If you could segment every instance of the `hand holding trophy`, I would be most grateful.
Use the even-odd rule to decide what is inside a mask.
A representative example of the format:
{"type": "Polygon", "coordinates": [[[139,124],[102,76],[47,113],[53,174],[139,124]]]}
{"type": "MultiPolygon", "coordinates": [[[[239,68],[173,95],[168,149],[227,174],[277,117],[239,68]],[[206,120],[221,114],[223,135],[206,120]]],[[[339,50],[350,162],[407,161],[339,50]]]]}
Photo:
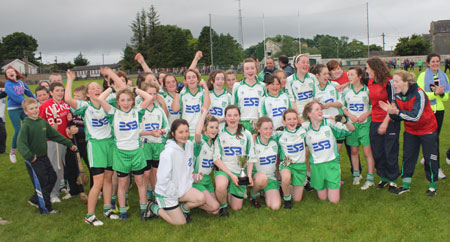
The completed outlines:
{"type": "Polygon", "coordinates": [[[292,160],[287,156],[286,155],[283,159],[283,165],[285,166],[289,166],[292,162],[292,160]]]}
{"type": "Polygon", "coordinates": [[[249,179],[245,171],[246,163],[247,165],[247,160],[248,158],[246,154],[241,154],[237,156],[237,158],[238,164],[241,170],[238,178],[239,182],[237,183],[240,185],[248,185],[250,184],[249,179]]]}

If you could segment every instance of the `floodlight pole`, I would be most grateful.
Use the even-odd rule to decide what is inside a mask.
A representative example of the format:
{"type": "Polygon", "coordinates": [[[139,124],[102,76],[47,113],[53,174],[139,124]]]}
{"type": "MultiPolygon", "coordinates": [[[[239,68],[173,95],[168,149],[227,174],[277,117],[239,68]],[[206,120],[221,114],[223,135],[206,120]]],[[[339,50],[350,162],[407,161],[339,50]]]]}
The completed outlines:
{"type": "Polygon", "coordinates": [[[300,54],[302,53],[301,48],[301,44],[300,29],[300,11],[298,11],[298,30],[299,46],[299,54],[300,54]]]}
{"type": "Polygon", "coordinates": [[[242,47],[243,50],[244,48],[244,41],[243,30],[242,15],[241,4],[240,0],[238,0],[239,9],[238,14],[239,12],[239,25],[240,39],[242,47]]]}
{"type": "Polygon", "coordinates": [[[210,38],[210,53],[211,67],[212,65],[211,71],[214,71],[213,54],[213,46],[212,29],[211,18],[211,14],[209,14],[209,22],[210,38]]]}
{"type": "Polygon", "coordinates": [[[366,15],[367,21],[366,19],[367,23],[367,55],[369,59],[370,57],[370,46],[369,29],[369,15],[368,2],[366,2],[366,15]]]}

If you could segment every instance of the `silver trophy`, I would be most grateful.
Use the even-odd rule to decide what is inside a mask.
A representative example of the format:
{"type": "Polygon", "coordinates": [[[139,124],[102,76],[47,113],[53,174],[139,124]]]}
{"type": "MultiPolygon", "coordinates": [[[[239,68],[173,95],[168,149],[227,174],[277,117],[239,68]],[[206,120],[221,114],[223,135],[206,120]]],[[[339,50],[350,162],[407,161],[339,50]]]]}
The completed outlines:
{"type": "Polygon", "coordinates": [[[283,164],[284,166],[288,166],[292,163],[292,159],[291,159],[287,156],[286,155],[283,159],[283,164]]]}
{"type": "Polygon", "coordinates": [[[243,154],[237,156],[238,164],[241,170],[238,179],[238,184],[241,185],[250,185],[249,178],[245,172],[245,168],[247,163],[248,158],[247,155],[243,154]]]}

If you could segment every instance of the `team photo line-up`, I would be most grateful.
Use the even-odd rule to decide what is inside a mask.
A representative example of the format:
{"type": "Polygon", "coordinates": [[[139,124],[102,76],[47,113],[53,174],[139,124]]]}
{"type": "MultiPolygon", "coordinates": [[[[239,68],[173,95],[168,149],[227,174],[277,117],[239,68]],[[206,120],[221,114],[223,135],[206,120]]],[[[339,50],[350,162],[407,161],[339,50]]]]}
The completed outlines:
{"type": "Polygon", "coordinates": [[[386,188],[391,192],[398,195],[409,192],[416,163],[421,156],[429,186],[424,195],[433,196],[437,194],[438,178],[445,178],[439,163],[439,136],[444,116],[444,103],[448,98],[450,88],[447,76],[440,68],[440,55],[434,54],[427,55],[428,68],[416,78],[414,74],[403,70],[395,71],[392,76],[386,63],[378,57],[368,58],[365,69],[353,66],[345,73],[337,60],[311,66],[308,55],[299,55],[294,58],[292,68],[286,55],[279,58],[280,69],[276,69],[273,58],[267,58],[265,69],[258,73],[258,62],[251,58],[243,61],[243,80],[238,81],[236,71],[214,70],[205,83],[196,67],[203,54],[199,50],[184,76],[184,83],[178,83],[175,74],[161,72],[156,75],[151,70],[140,53],[135,58],[144,71],[138,78],[136,87],[123,72],[104,67],[99,70],[105,78],[103,86],[94,81],[71,90],[76,74],[67,70],[67,82],[65,88],[60,74],[51,74],[49,82],[41,82],[33,94],[18,71],[9,66],[5,71],[6,83],[0,94],[8,97],[7,109],[14,131],[10,154],[11,162],[16,163],[16,149],[22,155],[35,190],[28,202],[43,214],[57,214],[51,204],[72,197],[78,195],[87,206],[86,223],[95,226],[104,225],[94,214],[98,199],[103,198],[103,215],[109,219],[128,220],[128,191],[134,179],[138,191],[141,221],[161,217],[170,224],[179,225],[191,222],[190,210],[197,207],[209,213],[229,217],[227,207],[239,211],[248,195],[251,206],[260,208],[260,199],[271,209],[292,208],[292,201],[301,202],[304,190],[316,191],[319,199],[339,203],[341,185],[340,150],[344,145],[350,158],[353,186],[362,183],[361,190],[386,188]],[[399,140],[401,120],[404,125],[402,164],[399,168],[399,140]],[[359,151],[361,145],[367,165],[367,175],[363,179],[359,151]],[[89,168],[89,179],[85,174],[80,156],[89,168]],[[85,195],[83,185],[90,183],[89,193],[85,195]],[[375,170],[380,179],[379,184],[374,183],[375,170]],[[400,177],[402,186],[397,187],[400,177]],[[421,146],[423,155],[419,156],[421,146]]]}

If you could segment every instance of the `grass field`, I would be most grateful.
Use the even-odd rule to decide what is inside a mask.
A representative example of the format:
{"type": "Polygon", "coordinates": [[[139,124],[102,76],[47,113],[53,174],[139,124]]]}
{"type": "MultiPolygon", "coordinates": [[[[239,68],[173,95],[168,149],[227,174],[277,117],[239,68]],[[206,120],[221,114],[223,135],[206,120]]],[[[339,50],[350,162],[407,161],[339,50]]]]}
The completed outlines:
{"type": "MultiPolygon", "coordinates": [[[[97,207],[97,216],[105,222],[104,226],[95,228],[84,223],[83,219],[87,208],[75,197],[53,206],[61,212],[50,216],[40,215],[37,209],[28,205],[27,201],[34,191],[20,154],[17,164],[10,163],[8,154],[0,154],[0,216],[13,222],[9,225],[0,226],[0,241],[149,241],[158,239],[160,241],[321,241],[450,241],[450,177],[439,181],[437,197],[427,197],[425,194],[428,184],[425,178],[422,164],[417,165],[410,192],[400,196],[389,193],[387,189],[377,190],[373,188],[363,191],[353,184],[347,155],[343,153],[341,164],[343,185],[341,191],[341,202],[337,204],[319,201],[315,192],[305,193],[303,202],[293,203],[293,209],[287,210],[272,211],[263,206],[259,209],[254,209],[246,200],[242,211],[230,211],[230,218],[224,218],[211,215],[199,210],[193,210],[191,216],[193,221],[185,226],[177,227],[172,226],[160,219],[144,222],[140,222],[137,190],[135,185],[130,192],[130,219],[126,221],[111,221],[103,218],[101,201],[97,207]]],[[[445,151],[450,147],[449,112],[447,110],[441,136],[441,166],[446,174],[450,176],[450,166],[445,163],[445,151]]],[[[13,133],[13,129],[7,117],[8,142],[8,151],[13,133]]],[[[368,172],[363,158],[363,176],[368,172]]],[[[80,80],[75,86],[87,83],[80,80]]],[[[450,111],[450,105],[447,101],[446,108],[450,111]]]]}

